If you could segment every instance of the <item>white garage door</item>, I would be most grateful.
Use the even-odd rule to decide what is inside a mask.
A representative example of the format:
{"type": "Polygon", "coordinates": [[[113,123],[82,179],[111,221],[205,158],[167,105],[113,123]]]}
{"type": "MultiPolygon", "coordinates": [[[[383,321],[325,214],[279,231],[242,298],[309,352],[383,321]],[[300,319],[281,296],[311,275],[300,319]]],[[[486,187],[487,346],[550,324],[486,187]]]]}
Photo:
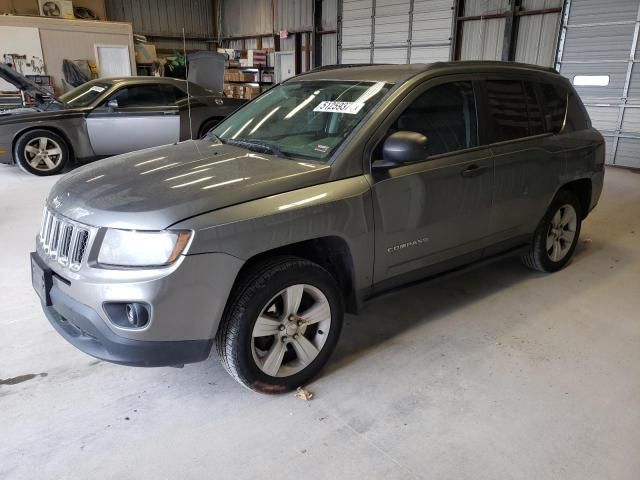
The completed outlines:
{"type": "Polygon", "coordinates": [[[342,17],[340,55],[340,63],[346,64],[355,63],[426,63],[449,60],[450,56],[453,0],[342,0],[342,17]]]}
{"type": "Polygon", "coordinates": [[[640,21],[640,0],[618,0],[607,2],[599,0],[571,0],[568,6],[568,16],[559,57],[560,73],[572,80],[576,89],[587,106],[594,126],[601,130],[607,141],[607,163],[640,168],[640,68],[637,63],[640,59],[637,49],[640,21]]]}

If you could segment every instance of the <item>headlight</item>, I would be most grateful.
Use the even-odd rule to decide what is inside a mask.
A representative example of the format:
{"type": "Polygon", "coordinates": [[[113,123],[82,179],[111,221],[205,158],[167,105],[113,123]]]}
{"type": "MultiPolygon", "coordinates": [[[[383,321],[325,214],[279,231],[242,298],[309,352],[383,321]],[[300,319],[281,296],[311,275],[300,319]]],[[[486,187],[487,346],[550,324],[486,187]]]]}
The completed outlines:
{"type": "Polygon", "coordinates": [[[185,249],[191,236],[191,231],[137,231],[113,229],[108,229],[103,239],[98,256],[98,263],[103,265],[133,267],[145,267],[164,266],[173,263],[185,249]]]}

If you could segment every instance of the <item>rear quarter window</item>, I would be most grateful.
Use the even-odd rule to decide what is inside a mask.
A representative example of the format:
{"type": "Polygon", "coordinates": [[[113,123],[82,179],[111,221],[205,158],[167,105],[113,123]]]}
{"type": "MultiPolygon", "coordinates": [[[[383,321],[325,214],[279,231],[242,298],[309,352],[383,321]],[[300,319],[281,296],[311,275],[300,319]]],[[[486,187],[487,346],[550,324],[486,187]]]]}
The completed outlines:
{"type": "Polygon", "coordinates": [[[564,130],[567,131],[578,131],[591,128],[591,121],[582,102],[576,93],[570,90],[568,97],[567,112],[564,130]]]}

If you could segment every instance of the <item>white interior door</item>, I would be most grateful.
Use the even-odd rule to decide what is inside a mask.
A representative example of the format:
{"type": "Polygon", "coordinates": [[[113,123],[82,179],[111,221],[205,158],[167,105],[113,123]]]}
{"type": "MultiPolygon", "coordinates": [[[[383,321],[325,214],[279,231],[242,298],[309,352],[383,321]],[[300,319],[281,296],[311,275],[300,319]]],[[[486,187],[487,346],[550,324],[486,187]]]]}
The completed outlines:
{"type": "Polygon", "coordinates": [[[131,65],[128,46],[124,45],[96,45],[95,48],[98,67],[100,77],[110,77],[131,76],[131,65]]]}

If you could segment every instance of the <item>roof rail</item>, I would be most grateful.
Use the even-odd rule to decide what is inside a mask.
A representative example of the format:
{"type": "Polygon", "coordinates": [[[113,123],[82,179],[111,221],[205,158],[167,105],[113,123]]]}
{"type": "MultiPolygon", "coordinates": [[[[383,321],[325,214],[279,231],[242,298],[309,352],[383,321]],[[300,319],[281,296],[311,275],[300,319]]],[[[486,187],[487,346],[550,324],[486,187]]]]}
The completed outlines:
{"type": "Polygon", "coordinates": [[[330,71],[336,69],[352,68],[361,67],[374,66],[378,66],[391,65],[387,63],[360,63],[358,64],[338,64],[326,65],[314,68],[305,72],[303,72],[297,75],[298,76],[325,71],[330,71]]]}
{"type": "Polygon", "coordinates": [[[558,73],[553,67],[549,67],[519,62],[509,61],[473,60],[458,60],[450,62],[436,62],[431,65],[435,67],[459,64],[476,65],[480,66],[485,65],[489,65],[508,68],[510,67],[531,69],[532,70],[545,71],[543,72],[558,74],[558,73]]]}

